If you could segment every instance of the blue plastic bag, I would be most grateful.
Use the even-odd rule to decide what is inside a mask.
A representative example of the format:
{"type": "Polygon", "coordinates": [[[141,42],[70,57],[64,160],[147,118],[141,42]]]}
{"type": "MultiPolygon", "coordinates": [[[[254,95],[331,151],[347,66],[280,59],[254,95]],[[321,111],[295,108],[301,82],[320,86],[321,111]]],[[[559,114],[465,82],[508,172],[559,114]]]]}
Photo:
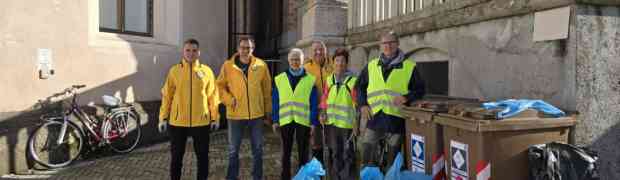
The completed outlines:
{"type": "Polygon", "coordinates": [[[298,173],[294,176],[293,180],[321,180],[321,176],[325,176],[325,171],[323,168],[321,163],[315,158],[314,157],[311,161],[302,166],[298,173]]]}
{"type": "Polygon", "coordinates": [[[388,171],[385,177],[386,180],[432,180],[432,177],[423,173],[419,173],[407,170],[405,170],[401,171],[403,165],[403,161],[404,161],[401,153],[399,152],[397,156],[392,165],[388,171]]]}
{"type": "Polygon", "coordinates": [[[360,173],[360,179],[363,180],[383,180],[384,178],[383,174],[378,167],[374,167],[365,167],[360,173]]]}
{"type": "Polygon", "coordinates": [[[530,108],[537,110],[550,115],[554,117],[560,117],[565,116],[565,113],[559,109],[541,100],[533,100],[523,99],[517,100],[513,99],[503,100],[505,101],[483,103],[483,108],[488,109],[504,109],[496,114],[501,119],[508,118],[514,116],[527,109],[530,108]]]}

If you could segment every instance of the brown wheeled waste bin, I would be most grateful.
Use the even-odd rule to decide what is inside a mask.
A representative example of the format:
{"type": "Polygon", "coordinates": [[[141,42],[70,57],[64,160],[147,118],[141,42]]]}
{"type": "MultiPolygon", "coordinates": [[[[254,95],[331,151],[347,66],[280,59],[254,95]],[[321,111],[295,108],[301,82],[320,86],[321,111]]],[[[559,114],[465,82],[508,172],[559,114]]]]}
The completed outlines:
{"type": "Polygon", "coordinates": [[[446,113],[450,107],[458,104],[479,102],[475,99],[470,99],[457,97],[443,96],[425,96],[424,98],[415,102],[411,107],[404,107],[403,112],[406,118],[405,151],[404,155],[408,169],[417,172],[421,172],[434,177],[445,177],[443,145],[443,130],[441,125],[433,122],[433,117],[440,113],[446,113]]]}
{"type": "Polygon", "coordinates": [[[528,179],[529,170],[528,165],[527,149],[532,145],[554,142],[568,142],[570,128],[575,125],[576,120],[574,116],[555,118],[546,117],[535,110],[527,110],[514,117],[499,120],[495,117],[496,111],[483,110],[480,106],[468,107],[455,106],[449,113],[440,113],[432,119],[437,123],[443,125],[444,152],[446,152],[446,171],[449,179],[485,179],[520,180],[528,179]]]}

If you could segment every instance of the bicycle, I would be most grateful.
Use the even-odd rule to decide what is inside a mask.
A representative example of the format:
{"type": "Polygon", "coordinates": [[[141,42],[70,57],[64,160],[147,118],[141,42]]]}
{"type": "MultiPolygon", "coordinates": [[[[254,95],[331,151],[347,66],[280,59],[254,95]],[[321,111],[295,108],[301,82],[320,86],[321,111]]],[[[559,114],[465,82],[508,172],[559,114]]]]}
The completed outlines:
{"type": "MultiPolygon", "coordinates": [[[[388,157],[389,153],[388,139],[388,135],[384,135],[380,137],[379,136],[379,141],[377,143],[374,148],[378,148],[377,149],[373,154],[371,154],[373,160],[377,160],[370,163],[373,165],[379,168],[382,172],[386,172],[389,167],[388,157]]],[[[370,118],[369,121],[372,121],[372,113],[367,116],[370,118]]],[[[357,118],[361,119],[361,115],[357,115],[359,116],[357,118]]],[[[361,114],[361,110],[360,112],[357,114],[361,114]]],[[[362,122],[360,123],[364,123],[366,122],[362,122]]]]}
{"type": "Polygon", "coordinates": [[[387,172],[388,167],[389,169],[388,158],[388,146],[387,139],[385,138],[381,138],[378,143],[377,145],[378,151],[375,152],[378,154],[375,154],[377,161],[377,165],[381,171],[382,170],[383,172],[387,172]]]}
{"type": "MultiPolygon", "coordinates": [[[[83,147],[86,139],[87,144],[94,148],[101,147],[107,145],[114,151],[118,153],[126,153],[130,152],[137,146],[141,136],[140,124],[133,105],[126,104],[122,104],[120,99],[111,96],[103,95],[105,113],[102,119],[92,118],[79,107],[77,90],[85,87],[85,85],[74,85],[62,92],[53,95],[52,97],[59,96],[71,96],[71,102],[66,110],[62,105],[66,103],[60,100],[61,108],[60,114],[45,114],[41,116],[41,120],[46,121],[36,129],[30,136],[28,140],[28,155],[37,163],[49,168],[59,168],[69,165],[83,153],[83,147]],[[78,126],[75,122],[70,120],[70,116],[75,116],[82,126],[78,126]]],[[[42,107],[47,103],[51,102],[51,97],[43,101],[39,100],[38,104],[42,107]]]]}

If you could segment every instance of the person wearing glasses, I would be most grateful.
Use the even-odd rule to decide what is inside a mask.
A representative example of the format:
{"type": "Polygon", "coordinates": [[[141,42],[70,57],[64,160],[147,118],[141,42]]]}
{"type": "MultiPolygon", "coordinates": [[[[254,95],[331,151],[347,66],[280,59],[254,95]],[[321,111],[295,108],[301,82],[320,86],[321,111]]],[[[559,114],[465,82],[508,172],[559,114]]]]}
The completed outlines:
{"type": "Polygon", "coordinates": [[[239,149],[243,138],[243,134],[249,134],[253,159],[253,163],[252,176],[254,180],[259,180],[263,178],[263,161],[262,157],[263,153],[263,120],[270,121],[271,105],[271,89],[272,91],[271,76],[268,67],[264,61],[252,55],[254,47],[254,40],[249,37],[242,37],[238,42],[238,46],[237,53],[223,63],[217,82],[222,100],[226,107],[226,114],[228,121],[228,139],[229,143],[228,150],[228,166],[226,179],[231,180],[239,179],[239,171],[240,167],[239,156],[239,149]]]}
{"type": "Polygon", "coordinates": [[[415,63],[412,59],[406,58],[404,53],[399,47],[399,43],[398,36],[393,32],[384,33],[380,38],[380,47],[382,51],[380,57],[370,60],[366,67],[361,71],[356,87],[359,93],[358,104],[359,102],[361,117],[360,128],[362,132],[363,156],[362,161],[368,166],[378,166],[377,161],[375,156],[379,150],[377,146],[378,142],[383,139],[387,144],[390,156],[386,159],[391,163],[400,150],[403,143],[405,131],[405,118],[401,111],[402,106],[409,105],[410,103],[423,97],[425,93],[425,86],[424,82],[420,76],[415,63]]]}
{"type": "Polygon", "coordinates": [[[302,49],[294,48],[288,54],[289,69],[275,77],[274,81],[275,85],[272,92],[272,108],[274,112],[272,116],[273,122],[272,128],[275,133],[280,132],[282,145],[282,154],[281,158],[282,165],[281,180],[291,180],[291,154],[293,142],[297,140],[297,148],[300,167],[309,162],[309,143],[311,134],[315,134],[314,129],[319,124],[318,119],[318,110],[319,99],[317,87],[315,85],[316,78],[305,71],[302,65],[304,56],[302,49]]]}

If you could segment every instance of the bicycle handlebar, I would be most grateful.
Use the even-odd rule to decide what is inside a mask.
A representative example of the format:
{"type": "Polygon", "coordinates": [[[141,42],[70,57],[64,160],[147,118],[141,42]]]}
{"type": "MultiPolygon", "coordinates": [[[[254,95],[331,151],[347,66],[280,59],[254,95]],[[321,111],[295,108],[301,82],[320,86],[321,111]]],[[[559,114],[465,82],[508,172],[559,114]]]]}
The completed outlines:
{"type": "Polygon", "coordinates": [[[52,94],[52,96],[48,97],[44,100],[39,100],[37,101],[39,102],[35,103],[34,108],[39,108],[44,106],[52,102],[52,98],[59,97],[67,95],[75,94],[75,90],[77,90],[85,87],[87,86],[83,84],[79,84],[77,85],[73,85],[69,88],[64,89],[62,92],[52,94]]]}
{"type": "Polygon", "coordinates": [[[85,87],[87,86],[85,85],[81,84],[83,85],[72,85],[71,88],[68,88],[63,91],[63,92],[55,94],[53,95],[59,95],[72,94],[76,92],[74,91],[85,87]]]}
{"type": "Polygon", "coordinates": [[[79,84],[77,85],[73,85],[69,88],[66,89],[61,92],[52,94],[52,96],[45,100],[49,100],[49,98],[56,97],[58,97],[70,94],[74,94],[76,89],[77,90],[85,87],[87,86],[83,84],[79,84]]]}

